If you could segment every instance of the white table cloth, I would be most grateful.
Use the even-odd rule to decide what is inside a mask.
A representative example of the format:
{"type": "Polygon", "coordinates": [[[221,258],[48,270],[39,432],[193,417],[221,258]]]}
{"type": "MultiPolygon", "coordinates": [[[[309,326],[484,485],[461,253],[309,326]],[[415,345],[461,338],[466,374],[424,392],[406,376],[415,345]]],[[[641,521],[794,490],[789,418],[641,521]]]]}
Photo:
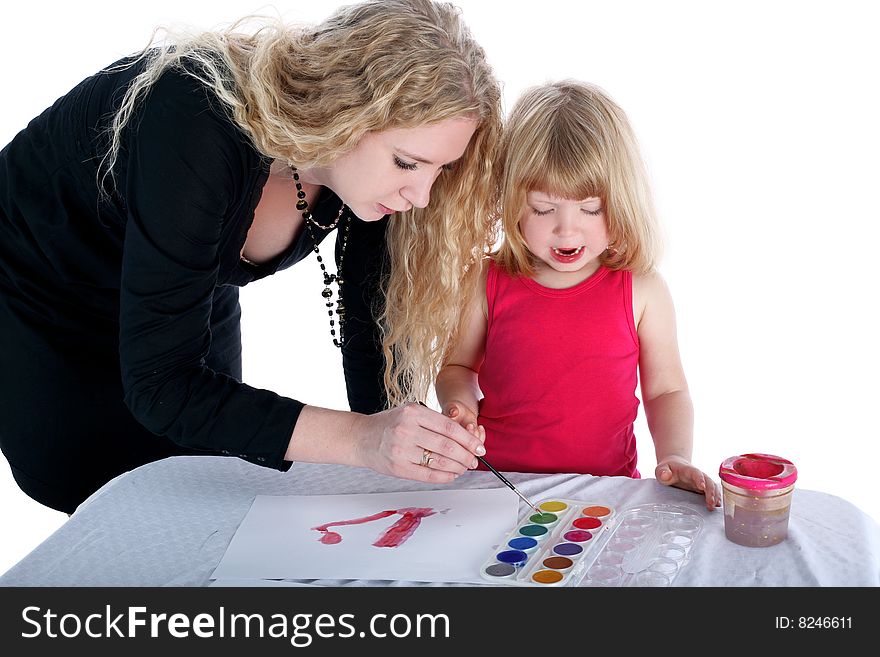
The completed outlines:
{"type": "MultiPolygon", "coordinates": [[[[146,465],[116,478],[85,501],[61,528],[0,578],[1,586],[205,586],[256,495],[295,495],[388,492],[439,488],[406,480],[383,476],[367,469],[298,463],[287,474],[261,468],[231,457],[175,457],[146,465]]],[[[684,505],[699,512],[705,524],[688,562],[673,581],[674,586],[750,587],[755,586],[880,586],[880,525],[848,501],[822,492],[794,489],[788,539],[772,547],[752,548],[736,545],[725,538],[721,508],[709,513],[697,495],[659,484],[656,480],[565,474],[543,475],[513,473],[508,478],[533,500],[550,498],[598,501],[612,505],[620,512],[637,505],[659,503],[684,505]]],[[[494,488],[503,485],[489,472],[468,472],[450,485],[455,488],[494,488]]],[[[419,583],[403,581],[320,580],[307,583],[331,586],[411,586],[419,583]]]]}

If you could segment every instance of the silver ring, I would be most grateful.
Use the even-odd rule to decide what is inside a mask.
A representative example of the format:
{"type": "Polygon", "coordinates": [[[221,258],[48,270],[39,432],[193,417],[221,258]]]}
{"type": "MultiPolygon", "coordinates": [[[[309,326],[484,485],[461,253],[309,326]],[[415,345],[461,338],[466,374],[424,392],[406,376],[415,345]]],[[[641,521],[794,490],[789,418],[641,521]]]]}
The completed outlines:
{"type": "Polygon", "coordinates": [[[424,448],[420,464],[425,467],[430,467],[430,463],[435,459],[432,452],[424,448]]]}

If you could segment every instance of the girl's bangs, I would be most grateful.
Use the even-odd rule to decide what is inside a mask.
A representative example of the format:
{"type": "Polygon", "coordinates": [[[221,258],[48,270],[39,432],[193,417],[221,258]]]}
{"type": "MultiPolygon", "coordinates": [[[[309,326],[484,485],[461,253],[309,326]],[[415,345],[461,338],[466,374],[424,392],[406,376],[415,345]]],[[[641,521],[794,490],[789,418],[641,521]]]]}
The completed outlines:
{"type": "Polygon", "coordinates": [[[588,158],[565,157],[558,153],[551,154],[542,161],[530,168],[530,175],[523,182],[522,188],[531,191],[539,191],[554,197],[577,200],[581,200],[594,197],[604,198],[607,186],[604,182],[604,176],[594,167],[590,167],[588,158]]]}

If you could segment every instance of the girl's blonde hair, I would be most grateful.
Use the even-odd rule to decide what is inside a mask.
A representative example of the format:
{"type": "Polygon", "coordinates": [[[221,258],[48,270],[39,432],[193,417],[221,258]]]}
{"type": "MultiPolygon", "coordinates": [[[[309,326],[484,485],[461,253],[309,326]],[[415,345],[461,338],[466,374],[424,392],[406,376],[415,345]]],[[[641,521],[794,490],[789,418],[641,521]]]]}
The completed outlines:
{"type": "Polygon", "coordinates": [[[111,147],[102,170],[110,173],[119,151],[121,134],[142,96],[166,69],[173,67],[199,79],[222,101],[232,118],[262,154],[304,169],[326,166],[356,146],[365,133],[394,128],[408,128],[454,118],[475,117],[480,123],[465,153],[452,170],[443,172],[434,185],[430,207],[400,213],[391,219],[386,234],[391,269],[383,279],[384,304],[374,311],[382,329],[382,348],[386,362],[384,380],[389,406],[425,399],[459,316],[461,291],[472,289],[478,268],[474,266],[494,241],[493,213],[496,206],[493,164],[501,129],[500,88],[482,48],[476,43],[453,4],[428,0],[371,0],[341,8],[318,26],[292,28],[275,19],[259,18],[257,31],[242,33],[243,20],[224,30],[193,35],[173,34],[160,46],[143,51],[147,66],[128,89],[112,126],[111,147]]]}
{"type": "Polygon", "coordinates": [[[501,216],[503,239],[494,257],[509,273],[527,275],[534,272],[534,262],[519,227],[520,218],[527,209],[526,194],[531,191],[541,191],[560,198],[581,199],[596,197],[602,199],[610,242],[609,248],[600,257],[600,263],[609,268],[644,273],[655,267],[659,249],[655,214],[646,171],[640,155],[636,137],[623,110],[600,87],[574,80],[566,80],[527,89],[513,107],[505,127],[500,156],[501,216]]]}

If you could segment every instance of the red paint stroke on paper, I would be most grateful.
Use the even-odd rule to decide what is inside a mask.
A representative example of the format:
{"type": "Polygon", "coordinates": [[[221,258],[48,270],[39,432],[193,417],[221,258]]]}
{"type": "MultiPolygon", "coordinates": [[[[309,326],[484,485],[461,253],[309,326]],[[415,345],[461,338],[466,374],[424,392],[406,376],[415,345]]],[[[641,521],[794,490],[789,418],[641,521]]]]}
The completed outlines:
{"type": "Polygon", "coordinates": [[[397,547],[405,542],[413,534],[420,524],[422,518],[432,515],[436,513],[432,508],[419,508],[413,507],[397,510],[403,516],[395,523],[385,531],[373,545],[377,547],[397,547]]]}
{"type": "Polygon", "coordinates": [[[382,534],[372,546],[396,548],[406,542],[420,525],[421,519],[437,513],[433,508],[408,507],[400,509],[382,511],[373,515],[349,520],[332,522],[311,528],[322,533],[319,541],[324,544],[336,544],[342,542],[342,537],[338,532],[329,531],[329,527],[359,524],[370,522],[398,514],[403,516],[382,534]]]}

